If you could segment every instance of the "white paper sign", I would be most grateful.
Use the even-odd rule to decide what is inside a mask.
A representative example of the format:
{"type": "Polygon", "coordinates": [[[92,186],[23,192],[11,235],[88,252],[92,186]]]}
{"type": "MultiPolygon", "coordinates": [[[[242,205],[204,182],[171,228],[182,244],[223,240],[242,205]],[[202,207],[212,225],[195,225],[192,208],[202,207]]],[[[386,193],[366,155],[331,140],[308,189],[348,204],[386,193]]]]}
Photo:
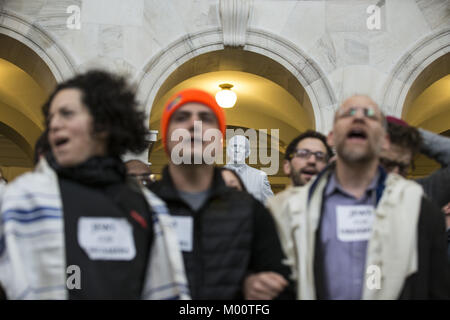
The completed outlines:
{"type": "Polygon", "coordinates": [[[187,252],[191,252],[193,248],[193,218],[184,216],[173,216],[174,228],[178,237],[179,245],[181,250],[187,252]]]}
{"type": "Polygon", "coordinates": [[[374,207],[370,205],[342,206],[336,206],[337,220],[337,236],[340,241],[348,242],[353,241],[362,241],[369,240],[371,234],[374,217],[374,207]]]}
{"type": "Polygon", "coordinates": [[[82,249],[86,252],[90,259],[95,260],[131,260],[135,257],[136,253],[132,227],[128,221],[124,218],[110,218],[88,217],[81,217],[78,221],[78,242],[82,249]]]}

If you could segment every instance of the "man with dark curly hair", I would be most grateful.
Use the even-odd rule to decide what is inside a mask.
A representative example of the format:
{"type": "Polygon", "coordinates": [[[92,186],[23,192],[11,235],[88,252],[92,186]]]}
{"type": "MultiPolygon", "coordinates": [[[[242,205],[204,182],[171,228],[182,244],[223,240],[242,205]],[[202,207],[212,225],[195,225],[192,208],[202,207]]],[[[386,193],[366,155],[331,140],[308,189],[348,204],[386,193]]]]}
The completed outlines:
{"type": "Polygon", "coordinates": [[[124,79],[102,71],[89,71],[59,84],[43,107],[46,123],[44,145],[48,142],[49,149],[45,147],[35,170],[16,179],[5,191],[1,211],[2,224],[0,230],[0,283],[9,299],[100,299],[187,298],[188,294],[182,261],[175,234],[164,203],[150,191],[127,178],[125,165],[119,157],[128,151],[138,153],[146,149],[144,115],[138,110],[134,93],[127,85],[124,79]]]}
{"type": "Polygon", "coordinates": [[[332,156],[333,152],[331,148],[327,143],[325,136],[319,132],[312,130],[307,130],[292,140],[289,144],[286,149],[283,165],[284,173],[290,177],[293,186],[300,186],[304,185],[308,182],[327,165],[328,161],[332,156]]]}
{"type": "Polygon", "coordinates": [[[390,147],[381,152],[380,162],[388,172],[391,172],[399,174],[405,177],[407,176],[411,168],[414,169],[414,156],[420,151],[420,147],[422,143],[422,139],[419,131],[402,120],[388,115],[386,118],[388,126],[388,132],[390,140],[390,147]]]}
{"type": "Polygon", "coordinates": [[[390,116],[387,117],[390,147],[381,153],[380,162],[388,172],[394,172],[406,177],[414,167],[414,157],[420,152],[435,160],[443,167],[430,175],[416,180],[423,187],[425,192],[438,207],[442,208],[450,202],[450,193],[446,187],[450,182],[450,139],[446,137],[438,135],[420,128],[418,129],[409,125],[403,120],[390,116]]]}
{"type": "Polygon", "coordinates": [[[414,156],[420,152],[437,161],[442,167],[429,175],[416,180],[423,188],[425,193],[431,200],[436,205],[442,210],[445,216],[448,241],[448,259],[450,262],[450,192],[447,187],[450,183],[450,139],[433,133],[420,128],[418,129],[409,125],[403,120],[390,116],[387,117],[390,147],[382,152],[380,159],[380,163],[384,166],[387,171],[397,173],[403,176],[407,175],[412,167],[414,170],[414,156]]]}

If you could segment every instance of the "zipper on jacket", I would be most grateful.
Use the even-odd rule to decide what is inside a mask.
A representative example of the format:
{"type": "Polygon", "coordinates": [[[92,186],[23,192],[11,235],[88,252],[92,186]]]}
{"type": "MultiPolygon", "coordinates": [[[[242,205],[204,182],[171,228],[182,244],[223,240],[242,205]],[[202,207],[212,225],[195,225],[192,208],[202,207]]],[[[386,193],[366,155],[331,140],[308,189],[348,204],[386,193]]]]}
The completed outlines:
{"type": "Polygon", "coordinates": [[[198,211],[193,213],[194,224],[193,237],[194,244],[193,248],[194,268],[195,272],[194,276],[195,280],[195,295],[193,293],[193,297],[198,297],[205,298],[200,296],[203,294],[202,290],[204,279],[204,265],[203,260],[202,231],[202,224],[203,208],[198,211]]]}

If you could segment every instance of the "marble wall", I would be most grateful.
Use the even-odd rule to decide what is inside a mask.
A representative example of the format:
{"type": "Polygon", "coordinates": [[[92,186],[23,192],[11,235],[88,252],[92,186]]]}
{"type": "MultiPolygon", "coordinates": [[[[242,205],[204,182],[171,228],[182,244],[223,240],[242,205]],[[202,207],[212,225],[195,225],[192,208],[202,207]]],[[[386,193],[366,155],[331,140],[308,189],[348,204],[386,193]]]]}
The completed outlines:
{"type": "Polygon", "coordinates": [[[311,100],[316,117],[316,127],[325,132],[330,129],[333,110],[344,97],[354,93],[370,94],[390,114],[400,115],[399,106],[413,80],[411,75],[425,68],[433,54],[435,58],[450,50],[450,3],[445,0],[325,0],[296,1],[276,0],[221,0],[223,5],[217,0],[59,0],[0,0],[0,32],[14,21],[23,21],[21,25],[15,25],[16,32],[32,44],[37,37],[46,39],[49,48],[41,48],[40,56],[47,57],[49,68],[57,74],[56,79],[69,77],[75,72],[98,66],[128,75],[139,85],[140,96],[148,114],[158,87],[176,66],[203,52],[223,48],[224,31],[229,39],[230,32],[242,37],[236,46],[269,56],[286,66],[299,79],[309,95],[314,95],[311,100]],[[240,24],[239,30],[221,27],[225,24],[230,25],[230,20],[240,24]],[[379,28],[369,31],[368,22],[376,23],[379,17],[379,28]],[[77,8],[79,8],[80,28],[76,28],[77,8]],[[247,8],[238,1],[248,1],[247,8]],[[154,68],[156,75],[148,75],[154,68]],[[374,5],[379,16],[374,16],[374,5]],[[67,11],[69,7],[76,10],[67,11]]]}

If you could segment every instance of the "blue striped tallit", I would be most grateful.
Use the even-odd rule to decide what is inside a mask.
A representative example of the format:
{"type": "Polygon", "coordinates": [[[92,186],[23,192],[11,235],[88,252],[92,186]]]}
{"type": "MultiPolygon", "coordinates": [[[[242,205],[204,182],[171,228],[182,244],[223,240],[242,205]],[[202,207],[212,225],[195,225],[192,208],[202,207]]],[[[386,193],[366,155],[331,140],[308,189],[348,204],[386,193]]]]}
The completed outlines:
{"type": "MultiPolygon", "coordinates": [[[[0,282],[9,299],[67,299],[65,252],[63,210],[57,177],[54,171],[50,168],[45,160],[41,160],[34,172],[25,174],[18,178],[5,188],[0,196],[0,282]]],[[[183,262],[172,221],[164,202],[151,192],[145,189],[144,195],[156,214],[153,223],[155,233],[145,279],[142,299],[190,299],[183,262]]]]}

